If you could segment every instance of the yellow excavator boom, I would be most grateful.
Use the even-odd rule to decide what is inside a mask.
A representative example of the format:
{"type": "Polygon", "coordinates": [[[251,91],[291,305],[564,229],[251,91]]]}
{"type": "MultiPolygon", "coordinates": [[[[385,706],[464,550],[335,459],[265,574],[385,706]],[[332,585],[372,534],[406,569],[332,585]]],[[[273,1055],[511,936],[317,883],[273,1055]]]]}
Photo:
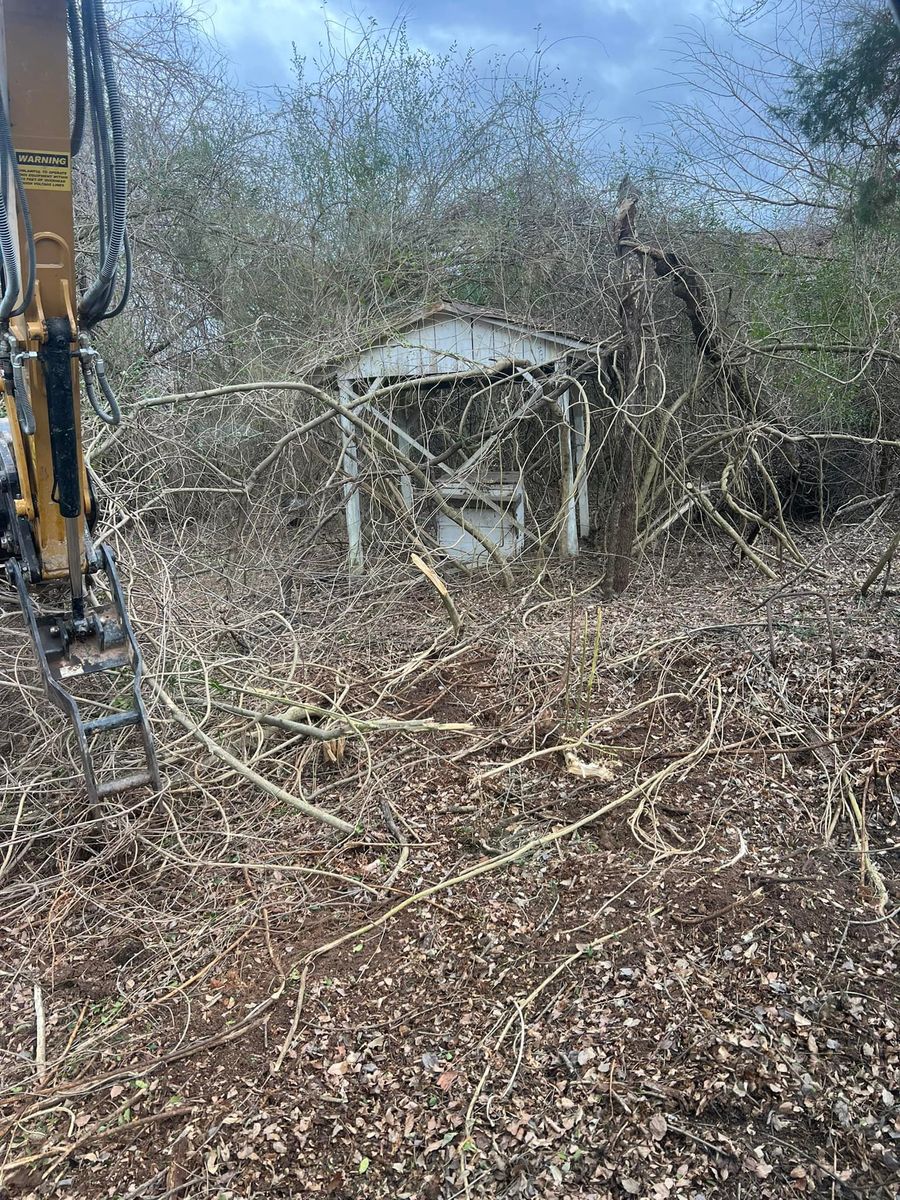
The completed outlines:
{"type": "Polygon", "coordinates": [[[152,739],[140,692],[141,660],[109,549],[93,547],[90,535],[97,514],[81,445],[82,388],[99,418],[114,425],[120,416],[101,358],[91,343],[91,330],[123,307],[129,287],[130,262],[125,225],[126,188],[123,121],[102,0],[0,0],[0,376],[6,415],[0,422],[0,559],[17,594],[34,645],[48,698],[72,720],[89,796],[93,802],[137,786],[160,787],[152,739]],[[95,173],[98,222],[96,280],[77,296],[73,192],[73,158],[83,143],[89,121],[95,173]],[[139,767],[101,782],[95,772],[93,750],[97,737],[132,727],[140,734],[139,767]],[[90,688],[91,717],[76,684],[106,671],[115,687],[105,702],[90,688]],[[65,609],[59,611],[59,588],[65,592],[65,609]],[[74,107],[70,95],[70,73],[75,79],[74,107]],[[102,584],[110,598],[96,598],[102,584]],[[51,592],[57,607],[47,609],[51,592]]]}

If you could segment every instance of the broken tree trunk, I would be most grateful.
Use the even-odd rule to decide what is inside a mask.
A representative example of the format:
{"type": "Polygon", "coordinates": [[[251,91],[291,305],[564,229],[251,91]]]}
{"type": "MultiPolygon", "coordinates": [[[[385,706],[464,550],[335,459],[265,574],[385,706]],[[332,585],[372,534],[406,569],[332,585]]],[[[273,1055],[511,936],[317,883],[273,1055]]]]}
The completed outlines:
{"type": "Polygon", "coordinates": [[[760,389],[751,382],[746,352],[738,353],[719,320],[717,299],[703,275],[688,261],[670,249],[638,242],[632,233],[625,243],[637,255],[650,262],[657,277],[670,283],[673,293],[683,304],[700,358],[720,373],[726,388],[736,400],[746,417],[757,416],[760,389]]]}
{"type": "Polygon", "coordinates": [[[735,514],[748,532],[761,527],[769,530],[780,548],[800,557],[785,526],[783,498],[790,496],[798,478],[798,460],[782,422],[772,409],[760,380],[754,376],[745,340],[732,336],[723,324],[718,296],[704,275],[690,260],[672,249],[638,241],[633,235],[624,242],[637,257],[652,267],[656,277],[667,282],[676,298],[682,303],[692,333],[699,361],[708,367],[725,393],[728,410],[739,414],[735,443],[721,471],[729,486],[711,490],[710,502],[724,515],[735,514]],[[764,419],[771,436],[760,441],[757,424],[764,419]]]}
{"type": "Polygon", "coordinates": [[[607,596],[622,593],[629,581],[634,567],[637,518],[637,490],[640,471],[635,459],[639,446],[635,433],[636,417],[643,407],[644,377],[642,346],[642,322],[646,301],[642,260],[634,252],[634,219],[637,203],[626,175],[620,187],[619,204],[613,229],[617,269],[616,289],[621,347],[613,355],[615,396],[618,411],[614,419],[617,440],[614,451],[614,495],[606,526],[606,567],[602,589],[607,596]]]}

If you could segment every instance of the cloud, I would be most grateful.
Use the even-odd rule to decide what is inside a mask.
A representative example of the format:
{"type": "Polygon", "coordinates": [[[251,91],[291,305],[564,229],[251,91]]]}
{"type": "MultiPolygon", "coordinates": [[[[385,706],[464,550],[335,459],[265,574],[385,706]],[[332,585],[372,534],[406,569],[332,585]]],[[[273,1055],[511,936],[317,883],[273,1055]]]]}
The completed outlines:
{"type": "Polygon", "coordinates": [[[313,54],[326,33],[327,10],[319,0],[208,0],[203,9],[203,23],[230,57],[240,80],[244,83],[263,87],[283,82],[288,78],[295,48],[300,55],[313,54]]]}
{"type": "Polygon", "coordinates": [[[598,116],[614,123],[628,122],[640,126],[653,122],[660,90],[669,83],[670,51],[683,27],[693,22],[715,23],[715,0],[567,0],[550,7],[540,0],[457,0],[451,9],[443,0],[407,0],[401,8],[398,0],[363,0],[364,8],[341,2],[326,5],[320,0],[205,0],[206,24],[232,59],[239,78],[247,85],[264,86],[288,81],[294,46],[299,54],[313,59],[328,34],[353,41],[353,31],[373,18],[384,27],[404,18],[412,44],[440,54],[454,46],[489,53],[532,53],[540,47],[545,65],[558,68],[565,79],[589,94],[598,116]]]}

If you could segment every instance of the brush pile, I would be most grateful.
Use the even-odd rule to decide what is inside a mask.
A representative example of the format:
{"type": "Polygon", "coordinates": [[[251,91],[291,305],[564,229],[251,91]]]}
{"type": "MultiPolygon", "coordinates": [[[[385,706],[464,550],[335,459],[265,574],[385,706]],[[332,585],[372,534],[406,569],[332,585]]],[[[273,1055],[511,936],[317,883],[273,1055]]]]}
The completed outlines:
{"type": "Polygon", "coordinates": [[[9,1197],[382,1196],[387,1197],[892,1196],[900,1163],[900,1050],[897,1039],[898,634],[896,600],[887,588],[863,602],[849,563],[874,560],[885,533],[869,524],[797,536],[809,568],[784,573],[778,584],[691,541],[668,549],[664,573],[649,559],[626,595],[601,605],[596,564],[518,576],[514,590],[440,571],[459,621],[455,623],[428,573],[395,563],[350,584],[337,555],[297,563],[289,544],[264,546],[252,533],[198,525],[176,540],[141,523],[122,559],[150,667],[148,691],[168,786],[162,795],[85,812],[70,745],[37,691],[26,639],[10,615],[1,640],[4,785],[0,858],[3,922],[2,1184],[9,1197]]]}

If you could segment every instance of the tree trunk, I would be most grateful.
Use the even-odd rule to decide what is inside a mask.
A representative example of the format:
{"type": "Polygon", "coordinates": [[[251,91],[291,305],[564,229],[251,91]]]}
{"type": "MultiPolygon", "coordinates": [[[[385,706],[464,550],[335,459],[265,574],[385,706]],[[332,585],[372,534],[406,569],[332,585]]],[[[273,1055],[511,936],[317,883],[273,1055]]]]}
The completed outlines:
{"type": "Polygon", "coordinates": [[[620,188],[620,201],[613,232],[618,263],[617,300],[622,346],[614,357],[615,398],[618,406],[613,425],[618,427],[613,459],[615,492],[606,527],[606,567],[602,589],[607,596],[621,593],[627,586],[634,568],[636,531],[638,517],[637,488],[641,473],[636,459],[639,449],[633,423],[643,407],[644,375],[642,360],[642,319],[646,298],[642,261],[634,252],[634,218],[637,202],[626,177],[620,188]]]}

